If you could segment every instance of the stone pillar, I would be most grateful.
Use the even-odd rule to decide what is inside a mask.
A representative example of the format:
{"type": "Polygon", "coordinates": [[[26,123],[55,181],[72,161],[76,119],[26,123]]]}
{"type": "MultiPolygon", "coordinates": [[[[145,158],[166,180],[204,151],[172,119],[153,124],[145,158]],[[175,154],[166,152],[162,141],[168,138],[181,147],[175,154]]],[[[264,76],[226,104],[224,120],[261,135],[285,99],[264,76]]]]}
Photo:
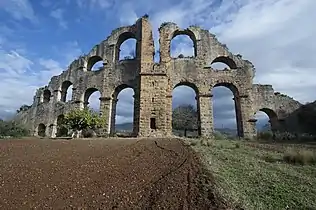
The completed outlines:
{"type": "Polygon", "coordinates": [[[109,124],[110,134],[113,135],[114,135],[115,131],[115,126],[116,118],[115,120],[116,114],[116,108],[118,100],[117,98],[113,98],[112,100],[111,98],[111,103],[110,107],[111,109],[109,110],[110,116],[110,126],[109,124]]]}
{"type": "Polygon", "coordinates": [[[77,109],[83,109],[87,107],[87,105],[88,104],[90,103],[88,101],[87,104],[86,104],[82,101],[80,100],[76,100],[72,102],[72,108],[77,109]]]}
{"type": "Polygon", "coordinates": [[[48,136],[52,138],[55,138],[57,133],[57,125],[55,124],[51,124],[49,127],[49,135],[48,136]]]}
{"type": "Polygon", "coordinates": [[[133,136],[137,136],[139,131],[139,117],[140,109],[140,105],[139,101],[140,103],[139,93],[136,91],[133,96],[134,100],[134,104],[133,119],[133,136]]]}
{"type": "MultiPolygon", "coordinates": [[[[281,132],[285,132],[286,130],[286,126],[287,128],[286,123],[286,122],[284,118],[281,118],[276,120],[277,126],[277,130],[281,132]]],[[[272,130],[272,126],[271,124],[271,128],[272,130]]]]}
{"type": "Polygon", "coordinates": [[[58,89],[56,90],[54,90],[53,97],[54,102],[57,102],[61,100],[61,93],[62,91],[58,89]]]}
{"type": "Polygon", "coordinates": [[[239,98],[239,106],[237,103],[237,107],[239,107],[241,118],[240,120],[242,125],[241,137],[248,139],[253,139],[256,135],[256,121],[257,121],[254,117],[254,112],[252,108],[252,105],[253,103],[248,94],[244,94],[246,95],[241,95],[237,98],[239,98]]]}
{"type": "Polygon", "coordinates": [[[243,135],[243,128],[242,119],[242,115],[240,107],[240,98],[238,96],[234,96],[233,100],[234,100],[235,111],[236,119],[237,131],[237,135],[238,137],[242,137],[243,135]]]}
{"type": "MultiPolygon", "coordinates": [[[[88,107],[89,103],[90,102],[86,101],[84,102],[83,103],[83,107],[86,108],[88,107]]],[[[100,102],[101,104],[101,101],[100,102]]]]}
{"type": "MultiPolygon", "coordinates": [[[[104,117],[104,128],[103,132],[107,134],[110,134],[111,126],[111,118],[112,104],[111,97],[101,97],[99,98],[100,102],[100,115],[103,119],[104,117]]],[[[115,119],[115,114],[114,117],[115,119]]]]}
{"type": "Polygon", "coordinates": [[[214,128],[213,123],[213,108],[212,101],[211,99],[213,95],[211,94],[199,94],[197,97],[199,106],[200,114],[199,126],[200,128],[200,133],[202,137],[209,137],[213,135],[214,128]]]}
{"type": "Polygon", "coordinates": [[[172,106],[172,95],[167,95],[166,98],[166,111],[167,109],[166,118],[166,126],[165,124],[166,134],[167,136],[171,136],[173,134],[172,123],[172,111],[173,113],[172,106]]]}

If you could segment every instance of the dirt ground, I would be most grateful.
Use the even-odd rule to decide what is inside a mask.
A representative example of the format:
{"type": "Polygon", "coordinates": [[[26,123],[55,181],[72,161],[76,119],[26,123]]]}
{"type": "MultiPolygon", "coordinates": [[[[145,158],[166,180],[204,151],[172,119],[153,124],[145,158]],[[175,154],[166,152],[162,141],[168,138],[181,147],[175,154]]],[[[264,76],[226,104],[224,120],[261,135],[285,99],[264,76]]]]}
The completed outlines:
{"type": "Polygon", "coordinates": [[[195,153],[179,139],[118,139],[96,140],[65,140],[30,139],[26,140],[0,140],[0,209],[227,209],[228,207],[223,200],[214,191],[212,177],[203,169],[195,153]]]}

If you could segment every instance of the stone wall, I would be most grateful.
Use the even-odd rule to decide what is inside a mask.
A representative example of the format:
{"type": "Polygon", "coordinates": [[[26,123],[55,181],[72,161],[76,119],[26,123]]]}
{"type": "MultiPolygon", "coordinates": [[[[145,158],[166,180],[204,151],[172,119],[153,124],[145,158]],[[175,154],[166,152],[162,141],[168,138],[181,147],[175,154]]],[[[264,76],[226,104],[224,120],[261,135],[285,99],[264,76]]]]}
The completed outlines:
{"type": "Polygon", "coordinates": [[[160,59],[159,63],[154,63],[154,57],[155,51],[151,25],[147,17],[142,17],[134,25],[120,28],[113,30],[109,37],[96,46],[87,54],[81,56],[70,64],[67,70],[56,76],[52,77],[48,85],[37,90],[32,107],[26,112],[16,116],[22,122],[28,124],[34,135],[38,135],[38,127],[41,123],[46,126],[46,135],[54,137],[56,133],[57,120],[58,116],[66,113],[73,108],[83,108],[87,103],[89,96],[95,91],[101,91],[100,104],[101,115],[105,118],[104,132],[109,134],[114,133],[114,129],[117,99],[118,93],[123,89],[129,87],[134,89],[134,136],[165,136],[172,135],[172,92],[175,87],[182,85],[190,86],[195,90],[199,114],[199,133],[203,136],[210,136],[213,132],[213,116],[211,96],[212,88],[219,86],[227,87],[233,92],[237,116],[238,136],[252,138],[256,134],[254,114],[259,110],[268,111],[270,118],[275,115],[277,119],[298,108],[300,104],[291,98],[274,93],[272,86],[252,84],[255,73],[255,69],[250,61],[242,59],[241,55],[233,55],[225,45],[220,43],[214,35],[205,30],[195,26],[184,29],[179,28],[175,23],[163,23],[159,29],[160,59]],[[195,51],[195,57],[170,58],[170,44],[172,39],[179,35],[188,35],[194,43],[195,51]],[[120,45],[129,38],[136,39],[136,58],[119,61],[119,53],[120,45]],[[213,69],[209,65],[217,62],[225,63],[230,68],[221,71],[213,69]],[[64,103],[65,90],[72,84],[73,90],[72,100],[64,103]],[[91,67],[98,61],[103,61],[103,67],[96,71],[91,71],[91,67]]]}

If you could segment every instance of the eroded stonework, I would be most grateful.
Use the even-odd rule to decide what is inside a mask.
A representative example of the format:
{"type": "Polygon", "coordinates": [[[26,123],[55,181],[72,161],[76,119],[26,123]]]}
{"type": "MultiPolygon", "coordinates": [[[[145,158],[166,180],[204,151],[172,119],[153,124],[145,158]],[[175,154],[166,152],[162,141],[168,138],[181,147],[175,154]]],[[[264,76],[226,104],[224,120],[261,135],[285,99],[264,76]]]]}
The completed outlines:
{"type": "Polygon", "coordinates": [[[48,85],[37,90],[32,106],[29,110],[21,112],[17,115],[17,119],[28,126],[34,135],[43,135],[56,137],[57,118],[74,108],[83,108],[87,103],[90,95],[96,91],[100,91],[100,107],[101,115],[105,118],[104,133],[112,134],[114,130],[117,96],[122,89],[129,87],[134,89],[134,126],[133,133],[137,136],[167,136],[172,135],[172,90],[179,85],[186,85],[193,88],[196,92],[199,115],[199,133],[203,136],[210,136],[213,132],[213,118],[211,94],[212,87],[224,86],[230,89],[234,95],[238,132],[238,136],[251,138],[256,134],[254,114],[260,110],[265,112],[270,118],[272,129],[276,129],[285,117],[301,106],[299,102],[281,94],[275,93],[271,85],[265,85],[253,84],[253,79],[255,72],[254,66],[250,61],[242,59],[241,55],[235,55],[230,52],[227,47],[219,42],[215,36],[208,31],[195,26],[183,30],[173,23],[163,23],[159,29],[160,59],[159,63],[154,62],[155,49],[151,26],[147,17],[142,17],[134,25],[115,29],[108,38],[97,45],[86,55],[80,57],[72,62],[66,71],[57,76],[52,77],[48,85]],[[194,41],[195,57],[170,58],[170,43],[174,37],[182,34],[188,35],[194,41]],[[119,61],[119,53],[120,45],[129,38],[136,38],[136,58],[119,61]],[[230,67],[221,71],[212,69],[209,65],[216,62],[223,62],[230,67]],[[65,93],[70,85],[73,85],[72,101],[65,102],[65,93]],[[98,61],[103,61],[103,67],[96,71],[91,71],[91,67],[98,61]]]}

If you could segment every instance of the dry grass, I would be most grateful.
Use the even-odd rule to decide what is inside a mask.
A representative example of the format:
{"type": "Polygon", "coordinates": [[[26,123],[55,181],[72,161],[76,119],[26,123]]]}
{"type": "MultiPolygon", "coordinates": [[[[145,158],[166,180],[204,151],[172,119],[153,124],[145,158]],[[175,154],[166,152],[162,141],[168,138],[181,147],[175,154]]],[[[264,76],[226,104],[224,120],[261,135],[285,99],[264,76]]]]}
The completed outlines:
{"type": "Polygon", "coordinates": [[[236,204],[240,204],[245,209],[316,209],[316,201],[315,197],[316,193],[316,165],[314,165],[316,148],[308,147],[304,145],[270,144],[266,144],[254,142],[249,142],[237,140],[210,140],[208,144],[206,139],[200,141],[191,139],[197,143],[191,145],[193,149],[202,154],[206,164],[208,165],[214,176],[218,186],[218,190],[227,198],[236,204]],[[299,164],[289,164],[294,162],[299,164]]]}
{"type": "Polygon", "coordinates": [[[316,164],[316,152],[314,151],[309,150],[305,149],[293,149],[293,148],[285,151],[283,156],[283,160],[287,162],[287,163],[304,165],[315,164],[316,164]]]}

